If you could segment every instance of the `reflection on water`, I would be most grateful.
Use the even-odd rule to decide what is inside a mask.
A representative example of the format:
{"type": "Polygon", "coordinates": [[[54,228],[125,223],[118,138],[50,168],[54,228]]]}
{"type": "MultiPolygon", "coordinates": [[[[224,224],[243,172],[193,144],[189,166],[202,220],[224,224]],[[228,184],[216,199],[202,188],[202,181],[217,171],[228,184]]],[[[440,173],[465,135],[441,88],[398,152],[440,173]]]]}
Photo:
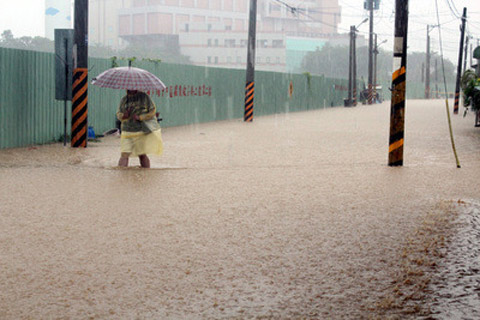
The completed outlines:
{"type": "MultiPolygon", "coordinates": [[[[447,226],[459,210],[457,206],[440,204],[456,203],[460,199],[478,202],[478,183],[480,175],[480,132],[473,125],[473,117],[452,117],[462,169],[456,169],[449,139],[443,102],[432,101],[407,103],[405,166],[400,169],[387,167],[389,104],[341,108],[256,118],[252,124],[238,120],[164,129],[165,154],[159,158],[151,158],[153,170],[139,169],[138,159],[131,159],[131,169],[117,169],[119,139],[111,136],[84,149],[64,148],[61,144],[0,151],[0,318],[12,319],[38,317],[95,318],[351,318],[385,317],[415,318],[429,313],[450,312],[449,307],[441,308],[448,296],[441,293],[433,303],[428,295],[418,295],[419,300],[402,307],[394,292],[404,292],[405,283],[391,283],[410,272],[403,263],[404,250],[412,247],[421,232],[438,236],[442,224],[425,224],[432,216],[447,226]]],[[[457,239],[445,237],[442,250],[454,253],[457,239]]],[[[449,287],[441,281],[453,278],[447,272],[437,280],[432,280],[432,285],[449,287]]],[[[475,275],[465,260],[459,264],[450,258],[453,265],[475,275]]]]}

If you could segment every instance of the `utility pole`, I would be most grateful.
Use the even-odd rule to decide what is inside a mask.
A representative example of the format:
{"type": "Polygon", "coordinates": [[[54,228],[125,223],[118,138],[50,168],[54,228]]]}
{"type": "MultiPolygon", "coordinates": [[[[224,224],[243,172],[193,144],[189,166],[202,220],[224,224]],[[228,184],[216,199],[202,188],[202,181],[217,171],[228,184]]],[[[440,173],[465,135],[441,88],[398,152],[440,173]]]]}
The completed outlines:
{"type": "Polygon", "coordinates": [[[353,58],[352,56],[353,62],[353,106],[357,106],[357,81],[356,83],[357,78],[357,74],[356,69],[357,71],[356,52],[356,33],[357,29],[355,27],[354,31],[353,40],[353,58]]]}
{"type": "MultiPolygon", "coordinates": [[[[473,62],[473,43],[470,43],[470,68],[472,68],[473,62]]],[[[473,41],[473,38],[472,39],[473,41]]]]}
{"type": "Polygon", "coordinates": [[[353,104],[353,43],[353,39],[355,30],[355,26],[353,25],[351,26],[350,27],[350,32],[349,53],[349,61],[348,90],[348,96],[347,101],[344,106],[352,106],[353,104]]]}
{"type": "Polygon", "coordinates": [[[353,77],[353,106],[357,106],[357,81],[356,83],[357,77],[357,72],[356,51],[356,33],[358,30],[357,28],[368,20],[368,17],[361,22],[361,23],[356,26],[353,26],[353,34],[352,41],[353,39],[352,48],[353,48],[352,52],[352,57],[353,63],[352,61],[353,69],[353,73],[352,71],[353,77]]]}
{"type": "Polygon", "coordinates": [[[436,93],[435,97],[438,99],[439,98],[438,83],[438,61],[439,60],[435,59],[435,89],[436,93]]]}
{"type": "Polygon", "coordinates": [[[426,60],[425,79],[425,99],[430,99],[430,40],[429,31],[430,33],[429,25],[427,25],[427,39],[426,56],[426,60]]]}
{"type": "Polygon", "coordinates": [[[454,110],[453,109],[454,114],[458,114],[459,110],[459,102],[460,86],[460,82],[462,70],[462,58],[464,42],[465,27],[466,19],[467,9],[468,8],[464,7],[462,18],[461,33],[460,43],[459,54],[457,69],[456,87],[455,91],[455,95],[454,110]]]}
{"type": "Polygon", "coordinates": [[[72,112],[71,135],[71,147],[87,147],[88,107],[88,0],[75,0],[74,9],[74,33],[73,56],[73,73],[72,96],[72,112]]]}
{"type": "Polygon", "coordinates": [[[375,34],[375,39],[374,58],[374,78],[373,82],[374,88],[374,103],[377,103],[378,99],[377,92],[377,60],[379,52],[378,48],[384,43],[388,41],[387,40],[383,40],[381,43],[377,44],[377,34],[375,34]]]}
{"type": "Polygon", "coordinates": [[[396,0],[395,21],[395,40],[393,53],[394,61],[394,72],[392,76],[392,91],[391,106],[390,125],[389,148],[389,153],[388,166],[403,166],[404,129],[405,113],[406,70],[407,60],[407,45],[408,23],[408,0],[396,0]]]}
{"type": "Polygon", "coordinates": [[[467,35],[465,38],[465,46],[464,57],[463,72],[467,71],[466,70],[467,60],[468,53],[469,39],[469,38],[471,38],[467,35]]]}
{"type": "Polygon", "coordinates": [[[246,78],[245,99],[244,122],[253,122],[254,98],[254,83],[255,61],[256,32],[257,1],[258,0],[250,0],[249,22],[248,37],[247,65],[246,78]]]}
{"type": "Polygon", "coordinates": [[[374,39],[374,50],[373,52],[374,56],[374,60],[373,83],[373,103],[375,103],[376,105],[377,100],[376,96],[377,78],[377,57],[378,53],[377,46],[377,35],[375,32],[374,39]]]}
{"type": "Polygon", "coordinates": [[[370,10],[369,27],[369,49],[368,70],[368,104],[372,104],[373,96],[372,86],[373,76],[373,28],[374,18],[373,14],[374,6],[374,0],[367,0],[368,2],[368,9],[370,10]]]}
{"type": "Polygon", "coordinates": [[[424,78],[425,70],[425,63],[422,62],[421,73],[421,81],[422,83],[425,82],[425,76],[424,78]]]}

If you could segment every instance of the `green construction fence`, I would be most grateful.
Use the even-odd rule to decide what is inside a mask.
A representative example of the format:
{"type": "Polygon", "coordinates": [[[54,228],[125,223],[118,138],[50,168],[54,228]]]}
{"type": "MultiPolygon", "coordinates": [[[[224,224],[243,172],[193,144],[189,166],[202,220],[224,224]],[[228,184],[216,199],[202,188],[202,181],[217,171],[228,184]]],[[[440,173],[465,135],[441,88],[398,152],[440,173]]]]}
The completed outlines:
{"type": "MultiPolygon", "coordinates": [[[[0,149],[18,147],[62,141],[64,129],[64,101],[55,101],[55,57],[53,53],[47,53],[14,49],[0,48],[0,149]]],[[[162,127],[180,126],[199,123],[242,118],[244,110],[245,84],[245,70],[168,64],[152,61],[135,61],[134,66],[148,70],[159,77],[167,86],[167,90],[150,93],[163,119],[162,127]]],[[[290,74],[273,72],[255,71],[255,80],[254,117],[278,113],[293,112],[336,106],[343,106],[343,101],[347,94],[347,79],[333,79],[307,74],[290,74]]],[[[89,84],[88,91],[88,125],[93,127],[96,133],[102,133],[115,127],[115,114],[118,103],[126,91],[102,88],[89,84]]],[[[89,81],[112,66],[111,59],[89,58],[89,81]]],[[[71,103],[67,101],[67,135],[70,134],[71,103]]],[[[126,66],[128,61],[116,61],[120,65],[126,66]]]]}

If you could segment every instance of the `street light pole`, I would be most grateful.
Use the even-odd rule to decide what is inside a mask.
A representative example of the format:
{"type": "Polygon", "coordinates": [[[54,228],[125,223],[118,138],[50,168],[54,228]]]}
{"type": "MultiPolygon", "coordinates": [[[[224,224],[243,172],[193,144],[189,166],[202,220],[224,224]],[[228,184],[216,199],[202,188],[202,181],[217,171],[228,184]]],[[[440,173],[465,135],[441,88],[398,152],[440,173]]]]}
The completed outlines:
{"type": "Polygon", "coordinates": [[[353,106],[357,106],[357,81],[356,83],[357,75],[356,77],[357,72],[356,51],[356,31],[357,33],[359,27],[364,23],[368,21],[368,18],[365,18],[362,22],[355,27],[354,26],[353,43],[353,106]]]}

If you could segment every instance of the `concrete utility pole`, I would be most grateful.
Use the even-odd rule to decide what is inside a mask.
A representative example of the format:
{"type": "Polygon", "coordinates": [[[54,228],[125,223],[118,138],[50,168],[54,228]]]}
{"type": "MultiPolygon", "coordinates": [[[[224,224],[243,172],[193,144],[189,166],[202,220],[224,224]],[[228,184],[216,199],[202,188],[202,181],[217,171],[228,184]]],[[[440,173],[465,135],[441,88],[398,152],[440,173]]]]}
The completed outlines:
{"type": "Polygon", "coordinates": [[[355,30],[355,26],[354,25],[350,26],[350,31],[349,52],[349,65],[348,86],[348,95],[347,100],[344,104],[345,107],[354,105],[353,104],[353,52],[353,47],[354,39],[353,41],[355,30]]]}
{"type": "Polygon", "coordinates": [[[425,82],[425,75],[424,77],[425,71],[425,64],[426,63],[422,62],[421,73],[421,81],[422,83],[425,82]]]}
{"type": "Polygon", "coordinates": [[[378,99],[377,94],[377,60],[379,52],[378,48],[384,43],[388,41],[386,40],[384,40],[378,44],[377,43],[377,34],[375,34],[375,40],[374,59],[374,81],[373,79],[374,94],[375,100],[374,98],[374,103],[377,103],[378,99]]]}
{"type": "Polygon", "coordinates": [[[373,53],[374,57],[373,66],[373,86],[372,103],[375,103],[376,105],[377,100],[376,95],[376,91],[377,83],[376,85],[377,78],[376,80],[377,68],[377,57],[378,53],[377,46],[377,35],[375,32],[374,39],[374,49],[373,53]]]}
{"type": "Polygon", "coordinates": [[[353,106],[357,106],[357,84],[356,80],[357,78],[357,74],[356,69],[357,71],[356,52],[356,33],[357,29],[355,27],[353,38],[353,58],[352,56],[353,62],[353,106]]]}
{"type": "Polygon", "coordinates": [[[357,80],[356,72],[357,68],[356,57],[356,32],[358,31],[358,27],[359,27],[369,19],[365,18],[361,23],[356,26],[352,25],[350,30],[351,34],[351,57],[352,69],[351,67],[352,73],[352,98],[351,105],[356,106],[357,104],[357,87],[356,78],[357,80]]]}
{"type": "Polygon", "coordinates": [[[438,100],[439,96],[438,81],[438,61],[439,60],[435,59],[435,88],[436,94],[435,96],[438,100]]]}
{"type": "Polygon", "coordinates": [[[464,41],[465,28],[467,9],[468,8],[464,7],[462,18],[461,33],[460,43],[459,54],[457,69],[456,87],[455,92],[455,98],[453,114],[458,114],[459,106],[460,83],[460,82],[462,70],[462,60],[464,41]]]}
{"type": "Polygon", "coordinates": [[[407,60],[407,45],[408,23],[408,0],[396,0],[395,21],[395,40],[393,53],[394,61],[394,72],[392,76],[392,92],[391,105],[390,126],[389,149],[389,153],[388,166],[403,166],[404,129],[405,113],[406,70],[407,60]]]}
{"type": "Polygon", "coordinates": [[[428,24],[427,26],[427,40],[426,57],[426,61],[425,80],[425,99],[430,99],[430,38],[429,34],[430,30],[430,26],[428,24]]]}
{"type": "MultiPolygon", "coordinates": [[[[472,68],[473,64],[473,43],[470,43],[470,68],[472,68]]],[[[473,41],[473,38],[472,39],[473,41]]]]}
{"type": "Polygon", "coordinates": [[[369,49],[368,70],[368,104],[372,104],[373,96],[372,86],[373,76],[373,28],[374,18],[373,14],[374,6],[374,0],[367,0],[368,2],[368,9],[370,10],[369,31],[369,49]]]}
{"type": "Polygon", "coordinates": [[[244,122],[253,122],[254,98],[254,83],[255,61],[256,32],[257,0],[250,0],[249,22],[248,39],[247,64],[246,78],[245,97],[245,101],[244,122]]]}
{"type": "Polygon", "coordinates": [[[465,38],[465,44],[464,57],[463,72],[467,71],[466,70],[467,60],[468,53],[469,39],[471,37],[467,36],[465,38]]]}
{"type": "Polygon", "coordinates": [[[72,112],[71,135],[71,147],[87,147],[88,121],[87,117],[88,113],[88,0],[75,0],[74,13],[74,33],[73,56],[73,73],[72,96],[72,112]]]}

